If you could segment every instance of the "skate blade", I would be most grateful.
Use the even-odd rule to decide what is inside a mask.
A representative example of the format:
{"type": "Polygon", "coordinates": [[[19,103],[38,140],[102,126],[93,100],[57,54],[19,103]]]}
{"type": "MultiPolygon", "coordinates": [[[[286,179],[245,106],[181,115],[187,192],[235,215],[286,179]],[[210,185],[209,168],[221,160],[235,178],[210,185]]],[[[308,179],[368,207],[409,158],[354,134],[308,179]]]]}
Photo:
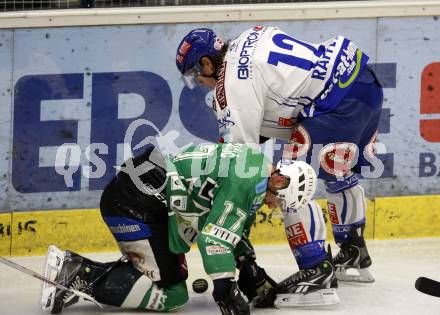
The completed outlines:
{"type": "Polygon", "coordinates": [[[335,273],[338,281],[348,282],[367,283],[371,283],[375,282],[375,279],[370,272],[368,267],[366,268],[360,269],[354,268],[336,267],[336,269],[335,273]]]}
{"type": "Polygon", "coordinates": [[[331,288],[329,289],[324,289],[312,292],[306,294],[298,293],[282,294],[278,294],[274,302],[274,306],[277,308],[290,307],[298,307],[319,306],[332,305],[336,304],[340,302],[339,296],[337,294],[335,289],[331,288]]]}
{"type": "MultiPolygon", "coordinates": [[[[47,252],[44,272],[43,275],[54,282],[58,274],[62,268],[64,260],[65,252],[59,249],[55,245],[50,245],[47,252]]],[[[44,311],[48,310],[52,310],[54,302],[56,290],[56,287],[45,282],[44,281],[42,285],[41,302],[41,306],[44,311]]]]}

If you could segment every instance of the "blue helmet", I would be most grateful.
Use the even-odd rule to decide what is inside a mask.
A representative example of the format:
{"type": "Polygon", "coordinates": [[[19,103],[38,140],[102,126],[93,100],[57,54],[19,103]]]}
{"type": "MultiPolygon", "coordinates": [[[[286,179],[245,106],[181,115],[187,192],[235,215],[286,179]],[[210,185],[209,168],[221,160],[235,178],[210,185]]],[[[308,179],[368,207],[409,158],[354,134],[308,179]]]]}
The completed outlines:
{"type": "Polygon", "coordinates": [[[181,42],[178,47],[176,55],[176,66],[183,76],[188,70],[189,70],[199,63],[200,59],[205,56],[215,57],[220,55],[224,43],[222,39],[216,36],[216,34],[211,29],[203,28],[193,30],[186,35],[181,42]]]}

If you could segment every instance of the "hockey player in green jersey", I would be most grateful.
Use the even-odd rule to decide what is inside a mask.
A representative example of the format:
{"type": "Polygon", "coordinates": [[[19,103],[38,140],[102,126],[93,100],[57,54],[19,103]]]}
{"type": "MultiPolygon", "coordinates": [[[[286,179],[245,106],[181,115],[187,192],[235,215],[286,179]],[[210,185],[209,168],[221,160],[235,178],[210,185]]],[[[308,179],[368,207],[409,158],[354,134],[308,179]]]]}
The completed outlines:
{"type": "MultiPolygon", "coordinates": [[[[115,238],[122,253],[128,260],[117,263],[101,263],[93,261],[70,251],[63,251],[53,246],[49,248],[45,274],[55,271],[56,281],[65,286],[91,295],[100,303],[119,307],[159,311],[170,311],[183,306],[189,299],[186,285],[187,269],[184,255],[195,242],[201,254],[205,271],[213,281],[213,297],[224,315],[239,315],[250,314],[248,302],[253,299],[263,302],[266,295],[276,284],[255,261],[255,254],[248,238],[257,209],[264,203],[274,208],[282,203],[292,210],[306,205],[313,194],[316,186],[316,176],[312,168],[303,162],[295,162],[289,165],[272,166],[262,153],[242,144],[211,144],[192,146],[174,157],[166,159],[154,149],[147,150],[143,155],[126,161],[119,172],[104,190],[100,206],[102,216],[115,238]],[[240,271],[236,282],[234,271],[238,268],[240,271]],[[246,294],[246,300],[240,292],[246,294]]],[[[54,313],[59,313],[65,307],[73,304],[79,299],[71,293],[46,285],[43,289],[42,306],[54,313]]]]}

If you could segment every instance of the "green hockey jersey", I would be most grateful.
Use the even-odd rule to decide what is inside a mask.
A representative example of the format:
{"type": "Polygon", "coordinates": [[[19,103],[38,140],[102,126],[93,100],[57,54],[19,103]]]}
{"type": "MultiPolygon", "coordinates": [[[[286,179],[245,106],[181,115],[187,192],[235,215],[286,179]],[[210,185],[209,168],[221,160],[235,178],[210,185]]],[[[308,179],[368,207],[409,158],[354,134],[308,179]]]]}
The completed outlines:
{"type": "Polygon", "coordinates": [[[266,191],[267,181],[271,168],[271,164],[262,153],[243,144],[210,144],[193,146],[167,161],[167,195],[169,235],[169,248],[175,254],[188,252],[192,244],[196,242],[201,253],[205,271],[214,279],[234,276],[235,268],[234,250],[243,234],[248,235],[250,227],[254,220],[256,211],[262,204],[266,191]]]}

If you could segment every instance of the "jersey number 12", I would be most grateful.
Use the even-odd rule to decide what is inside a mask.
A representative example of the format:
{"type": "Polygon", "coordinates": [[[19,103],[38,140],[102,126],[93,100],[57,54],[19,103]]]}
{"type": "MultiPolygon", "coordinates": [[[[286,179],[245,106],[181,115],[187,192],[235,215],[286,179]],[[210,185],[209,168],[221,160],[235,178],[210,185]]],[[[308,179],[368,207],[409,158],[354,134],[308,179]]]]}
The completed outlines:
{"type": "Polygon", "coordinates": [[[286,50],[290,52],[290,54],[286,54],[273,51],[270,51],[267,62],[270,64],[277,66],[279,62],[295,67],[303,69],[308,71],[316,65],[310,60],[305,59],[299,57],[292,54],[294,47],[293,43],[300,45],[309,50],[316,56],[319,57],[320,53],[318,49],[311,45],[300,41],[295,39],[294,38],[282,33],[278,33],[272,37],[272,42],[278,47],[286,50]]]}

